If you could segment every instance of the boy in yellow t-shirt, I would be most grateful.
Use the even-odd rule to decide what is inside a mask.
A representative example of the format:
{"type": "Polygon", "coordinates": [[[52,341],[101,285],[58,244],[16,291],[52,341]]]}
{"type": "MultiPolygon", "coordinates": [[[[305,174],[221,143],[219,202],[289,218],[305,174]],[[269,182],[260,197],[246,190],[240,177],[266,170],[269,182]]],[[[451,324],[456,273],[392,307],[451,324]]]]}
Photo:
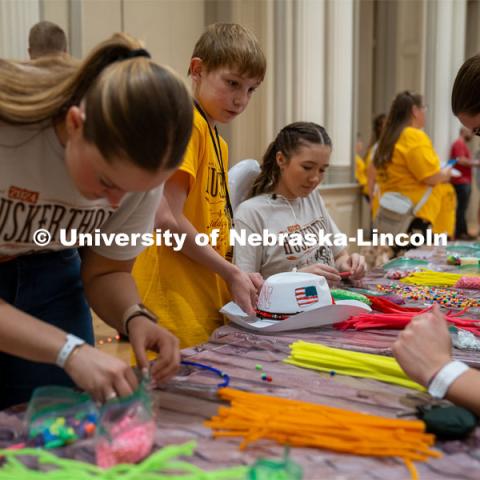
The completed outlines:
{"type": "Polygon", "coordinates": [[[253,93],[263,80],[266,68],[266,60],[255,36],[240,25],[232,24],[215,24],[208,27],[195,46],[189,66],[195,107],[193,132],[182,165],[165,185],[165,197],[157,212],[157,227],[187,236],[183,248],[177,251],[167,246],[147,248],[137,259],[132,272],[145,305],[157,315],[160,323],[179,338],[181,347],[191,346],[206,341],[212,331],[224,323],[219,309],[232,298],[247,312],[253,313],[258,289],[262,283],[260,275],[244,273],[231,263],[232,254],[229,242],[229,231],[232,225],[232,213],[227,184],[228,156],[227,143],[217,134],[216,123],[228,123],[245,110],[253,93]],[[218,232],[216,245],[202,247],[194,241],[198,233],[210,234],[218,232]],[[165,214],[170,210],[173,215],[165,214]]]}

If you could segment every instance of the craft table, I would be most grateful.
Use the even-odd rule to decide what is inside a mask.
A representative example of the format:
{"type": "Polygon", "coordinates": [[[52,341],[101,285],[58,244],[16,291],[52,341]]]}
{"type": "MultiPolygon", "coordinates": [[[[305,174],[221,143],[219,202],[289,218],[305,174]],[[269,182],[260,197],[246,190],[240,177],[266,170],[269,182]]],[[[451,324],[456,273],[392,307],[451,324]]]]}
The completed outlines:
{"type": "MultiPolygon", "coordinates": [[[[299,339],[357,351],[391,355],[390,347],[398,332],[386,330],[356,331],[339,331],[329,327],[301,332],[290,332],[271,336],[256,334],[227,325],[216,330],[212,335],[209,342],[182,352],[184,359],[211,365],[229,374],[231,387],[288,398],[296,399],[394,418],[399,413],[412,411],[416,400],[426,394],[377,381],[316,372],[282,363],[289,353],[289,344],[299,339]],[[271,383],[261,379],[261,371],[256,370],[256,364],[261,364],[265,373],[273,378],[271,383]]],[[[193,462],[204,468],[217,468],[242,464],[251,464],[259,457],[281,458],[284,448],[267,441],[260,441],[243,452],[238,449],[240,439],[230,438],[212,439],[211,430],[203,425],[204,421],[216,413],[220,404],[215,393],[215,385],[220,380],[209,372],[184,367],[178,376],[163,390],[154,392],[155,408],[158,414],[157,447],[196,439],[199,445],[193,462]]],[[[291,458],[304,468],[304,479],[347,480],[403,480],[410,477],[402,460],[391,458],[383,459],[340,454],[324,450],[305,448],[291,449],[291,458]]],[[[478,480],[480,476],[480,428],[465,441],[437,442],[436,446],[444,452],[443,458],[415,463],[420,479],[465,479],[478,480]]],[[[90,441],[86,440],[63,449],[62,455],[88,461],[94,460],[90,441]]],[[[478,353],[455,351],[454,356],[478,368],[480,362],[478,353]]],[[[0,413],[0,423],[20,421],[22,413],[0,413]]],[[[382,271],[377,269],[369,274],[366,284],[372,286],[381,279],[382,271]]],[[[12,441],[0,438],[0,448],[12,441]]],[[[480,314],[471,312],[470,317],[480,314]]]]}

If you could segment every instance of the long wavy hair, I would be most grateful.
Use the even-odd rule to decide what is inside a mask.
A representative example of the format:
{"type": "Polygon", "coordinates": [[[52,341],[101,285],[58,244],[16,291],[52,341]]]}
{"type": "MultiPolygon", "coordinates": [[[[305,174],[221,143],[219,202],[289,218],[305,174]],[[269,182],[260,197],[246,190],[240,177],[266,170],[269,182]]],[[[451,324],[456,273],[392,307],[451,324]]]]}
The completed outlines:
{"type": "Polygon", "coordinates": [[[25,125],[51,120],[55,122],[62,122],[71,106],[83,104],[85,112],[84,136],[87,141],[95,145],[108,162],[118,156],[126,157],[135,164],[152,172],[162,168],[174,168],[180,163],[191,134],[193,119],[192,100],[183,81],[172,71],[155,63],[147,57],[140,42],[126,34],[117,34],[100,44],[81,63],[66,56],[48,57],[29,62],[20,62],[0,60],[0,120],[12,124],[25,125]]]}
{"type": "Polygon", "coordinates": [[[255,180],[251,190],[250,197],[273,191],[277,185],[281,174],[276,158],[278,152],[281,152],[287,160],[301,147],[310,143],[323,145],[332,146],[331,140],[323,126],[310,122],[296,122],[286,126],[280,131],[275,139],[268,147],[263,157],[263,161],[261,167],[261,171],[255,180]]]}
{"type": "Polygon", "coordinates": [[[423,99],[421,95],[405,91],[398,94],[393,101],[382,133],[373,160],[376,169],[383,168],[391,161],[395,145],[404,129],[410,125],[412,117],[412,110],[414,106],[421,108],[423,104],[423,99]]]}

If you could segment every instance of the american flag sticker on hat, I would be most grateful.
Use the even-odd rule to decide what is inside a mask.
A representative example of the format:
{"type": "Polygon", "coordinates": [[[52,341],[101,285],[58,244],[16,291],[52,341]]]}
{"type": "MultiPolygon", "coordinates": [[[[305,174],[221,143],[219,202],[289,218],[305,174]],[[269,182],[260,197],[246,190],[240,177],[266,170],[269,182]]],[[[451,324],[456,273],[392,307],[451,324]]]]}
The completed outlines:
{"type": "Polygon", "coordinates": [[[308,286],[304,287],[295,289],[295,295],[297,303],[299,307],[304,307],[312,304],[318,302],[318,295],[317,290],[315,286],[308,286]]]}

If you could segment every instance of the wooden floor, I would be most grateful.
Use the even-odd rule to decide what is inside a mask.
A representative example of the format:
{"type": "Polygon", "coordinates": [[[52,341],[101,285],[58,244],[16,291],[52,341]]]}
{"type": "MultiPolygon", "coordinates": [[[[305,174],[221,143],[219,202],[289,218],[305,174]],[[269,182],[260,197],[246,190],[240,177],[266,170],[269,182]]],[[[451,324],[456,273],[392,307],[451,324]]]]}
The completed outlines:
{"type": "Polygon", "coordinates": [[[118,337],[117,332],[101,320],[94,314],[94,327],[96,343],[96,347],[108,353],[120,358],[129,363],[131,363],[130,345],[127,341],[119,342],[116,337],[118,337]]]}

